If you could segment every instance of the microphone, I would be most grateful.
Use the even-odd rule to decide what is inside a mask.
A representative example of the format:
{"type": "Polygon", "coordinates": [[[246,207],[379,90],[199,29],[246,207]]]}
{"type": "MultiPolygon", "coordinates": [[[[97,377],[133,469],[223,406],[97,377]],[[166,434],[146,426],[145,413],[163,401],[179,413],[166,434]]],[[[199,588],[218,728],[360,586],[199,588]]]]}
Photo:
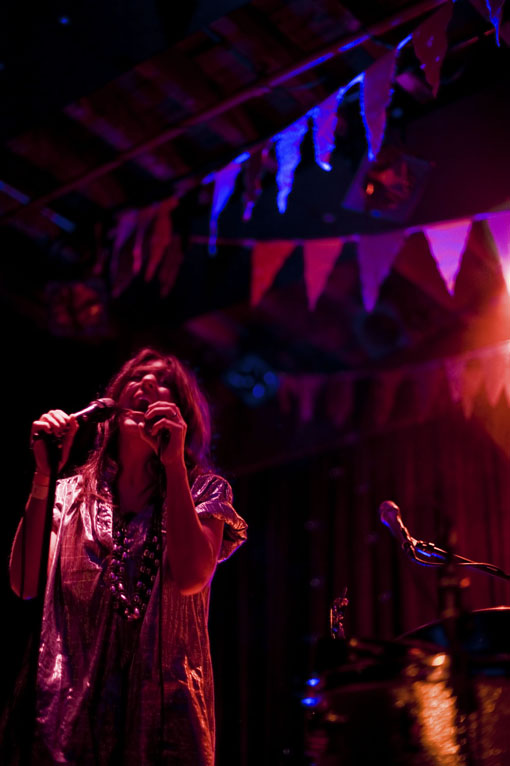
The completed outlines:
{"type": "Polygon", "coordinates": [[[418,541],[413,538],[403,523],[399,507],[392,501],[384,501],[379,508],[380,519],[383,524],[388,527],[395,538],[400,541],[402,548],[405,552],[415,556],[415,547],[418,541]]]}
{"type": "Polygon", "coordinates": [[[100,423],[107,420],[118,411],[118,406],[113,399],[107,397],[93,400],[87,407],[72,414],[79,422],[87,422],[100,423]]]}
{"type": "MultiPolygon", "coordinates": [[[[78,423],[90,422],[97,423],[103,422],[107,420],[120,409],[113,399],[106,397],[92,401],[87,407],[71,414],[77,419],[78,423]]],[[[53,438],[48,432],[41,430],[33,434],[32,439],[53,438]]]]}

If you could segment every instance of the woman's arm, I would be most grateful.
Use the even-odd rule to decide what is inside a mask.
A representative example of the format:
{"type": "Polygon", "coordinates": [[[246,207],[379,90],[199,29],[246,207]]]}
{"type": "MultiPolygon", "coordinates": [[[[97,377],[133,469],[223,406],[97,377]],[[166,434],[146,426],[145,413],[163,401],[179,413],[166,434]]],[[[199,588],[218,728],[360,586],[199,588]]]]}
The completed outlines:
{"type": "Polygon", "coordinates": [[[186,424],[176,403],[157,402],[150,406],[145,414],[145,423],[140,425],[141,434],[150,443],[161,459],[166,475],[166,496],[165,505],[167,540],[167,555],[173,578],[182,593],[188,595],[201,591],[209,582],[215,570],[223,536],[223,521],[213,518],[200,519],[195,507],[189,484],[184,455],[186,424]]]}
{"type": "MultiPolygon", "coordinates": [[[[17,596],[26,599],[37,597],[41,554],[46,512],[46,498],[33,497],[33,492],[42,486],[35,483],[41,479],[35,472],[32,490],[25,508],[25,512],[18,526],[12,547],[9,565],[10,581],[11,587],[17,596]]],[[[54,532],[51,532],[48,568],[53,558],[56,536],[54,532]]]]}
{"type": "MultiPolygon", "coordinates": [[[[75,418],[59,410],[54,410],[45,414],[32,424],[31,439],[36,465],[31,491],[25,508],[25,512],[18,526],[10,556],[9,569],[11,587],[16,594],[25,599],[33,598],[37,595],[41,556],[50,479],[50,470],[47,452],[43,439],[34,439],[34,435],[42,431],[62,439],[61,457],[59,470],[67,460],[73,439],[78,426],[75,418]]],[[[51,532],[48,568],[52,560],[55,546],[56,534],[51,532]]]]}
{"type": "Polygon", "coordinates": [[[215,570],[223,536],[223,521],[210,517],[201,520],[196,511],[189,484],[186,467],[183,460],[181,465],[175,464],[166,467],[167,495],[165,504],[167,539],[167,554],[173,577],[182,594],[189,595],[199,592],[210,582],[215,570]]]}

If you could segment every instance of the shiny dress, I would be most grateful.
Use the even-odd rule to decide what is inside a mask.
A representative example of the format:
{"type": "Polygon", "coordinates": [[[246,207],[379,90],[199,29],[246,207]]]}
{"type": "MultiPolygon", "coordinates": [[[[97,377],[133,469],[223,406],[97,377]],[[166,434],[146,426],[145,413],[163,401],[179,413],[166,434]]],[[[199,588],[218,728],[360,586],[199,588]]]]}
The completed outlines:
{"type": "MultiPolygon", "coordinates": [[[[58,482],[53,525],[57,533],[56,552],[48,578],[41,639],[38,676],[36,760],[38,764],[151,766],[157,764],[188,766],[212,766],[214,762],[214,692],[207,626],[210,586],[193,595],[182,595],[173,581],[168,563],[159,568],[143,620],[129,622],[114,611],[106,574],[112,558],[113,504],[95,500],[86,504],[80,496],[81,476],[76,476],[58,482]]],[[[202,474],[192,484],[192,494],[198,514],[224,520],[224,537],[219,560],[225,560],[246,538],[246,523],[233,511],[231,488],[223,478],[213,474],[202,474]]],[[[125,584],[132,593],[153,511],[151,506],[128,521],[128,534],[131,541],[125,584]]],[[[164,518],[162,540],[165,547],[164,518]]]]}

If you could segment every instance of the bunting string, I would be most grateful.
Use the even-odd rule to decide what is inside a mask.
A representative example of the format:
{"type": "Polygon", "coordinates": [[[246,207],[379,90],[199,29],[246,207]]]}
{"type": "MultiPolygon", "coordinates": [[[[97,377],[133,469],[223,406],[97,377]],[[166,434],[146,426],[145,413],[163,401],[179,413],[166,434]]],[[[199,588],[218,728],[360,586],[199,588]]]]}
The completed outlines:
{"type": "MultiPolygon", "coordinates": [[[[203,178],[202,184],[213,184],[208,245],[210,254],[214,255],[218,244],[236,244],[253,249],[257,256],[253,265],[251,297],[253,306],[262,299],[284,261],[280,241],[278,269],[272,263],[277,249],[274,242],[261,243],[248,240],[226,240],[218,237],[219,218],[242,179],[243,189],[243,220],[249,220],[261,192],[260,178],[268,170],[268,150],[273,147],[276,160],[276,201],[279,212],[285,214],[297,167],[300,161],[302,141],[311,127],[316,162],[323,171],[330,171],[338,116],[346,92],[360,85],[360,104],[370,160],[375,160],[383,144],[387,113],[398,68],[398,54],[405,47],[411,44],[433,97],[438,93],[441,69],[448,47],[447,33],[454,6],[453,0],[448,0],[393,48],[388,49],[367,68],[301,117],[251,152],[244,152],[226,165],[203,178]],[[271,251],[273,259],[265,256],[271,251]]],[[[172,247],[171,209],[177,204],[173,198],[151,206],[148,210],[126,211],[119,218],[112,249],[110,272],[115,296],[119,295],[134,277],[145,269],[145,280],[149,281],[157,275],[162,294],[168,294],[172,286],[165,281],[171,274],[171,283],[175,280],[176,266],[169,263],[172,251],[180,262],[182,255],[180,247],[172,247]]],[[[361,289],[365,307],[369,312],[375,306],[380,287],[387,275],[404,239],[417,231],[424,233],[448,291],[452,294],[471,224],[477,217],[462,221],[430,223],[426,226],[370,236],[356,235],[337,240],[340,254],[343,243],[354,240],[358,243],[361,289]]],[[[298,244],[305,248],[305,277],[309,309],[314,310],[332,267],[334,244],[326,257],[323,244],[294,240],[288,256],[298,244]]],[[[506,277],[510,282],[508,238],[509,226],[508,218],[498,219],[496,214],[485,214],[506,277]]],[[[499,32],[505,0],[485,0],[485,5],[479,9],[494,26],[499,44],[499,32]]]]}
{"type": "Polygon", "coordinates": [[[475,410],[476,398],[483,393],[491,407],[496,407],[502,396],[510,407],[510,340],[501,343],[449,357],[377,372],[370,370],[347,371],[343,373],[294,375],[281,372],[278,396],[282,412],[288,415],[294,411],[303,423],[310,422],[319,412],[325,412],[336,427],[344,427],[354,410],[355,388],[359,381],[368,379],[371,384],[371,394],[367,406],[370,411],[370,422],[382,429],[393,417],[394,411],[407,398],[399,396],[403,385],[410,386],[412,395],[407,397],[409,412],[422,421],[433,415],[439,401],[444,408],[444,396],[439,396],[446,386],[451,402],[459,406],[466,418],[471,418],[475,410]]]}

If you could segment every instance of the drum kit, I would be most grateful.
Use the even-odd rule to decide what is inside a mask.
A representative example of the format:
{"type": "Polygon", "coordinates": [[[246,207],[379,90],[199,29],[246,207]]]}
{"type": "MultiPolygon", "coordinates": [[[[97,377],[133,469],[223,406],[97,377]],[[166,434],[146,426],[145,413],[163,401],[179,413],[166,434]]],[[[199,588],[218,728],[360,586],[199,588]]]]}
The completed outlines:
{"type": "Polygon", "coordinates": [[[381,520],[400,541],[404,551],[418,563],[441,567],[440,581],[443,585],[440,618],[391,641],[345,639],[342,614],[349,603],[345,592],[334,601],[330,614],[330,636],[317,646],[317,673],[308,682],[308,689],[302,700],[305,710],[305,745],[309,763],[314,766],[510,766],[510,607],[504,606],[467,612],[461,608],[460,585],[462,567],[471,567],[510,581],[510,575],[492,565],[475,562],[411,537],[395,504],[386,501],[380,508],[381,520]]]}

